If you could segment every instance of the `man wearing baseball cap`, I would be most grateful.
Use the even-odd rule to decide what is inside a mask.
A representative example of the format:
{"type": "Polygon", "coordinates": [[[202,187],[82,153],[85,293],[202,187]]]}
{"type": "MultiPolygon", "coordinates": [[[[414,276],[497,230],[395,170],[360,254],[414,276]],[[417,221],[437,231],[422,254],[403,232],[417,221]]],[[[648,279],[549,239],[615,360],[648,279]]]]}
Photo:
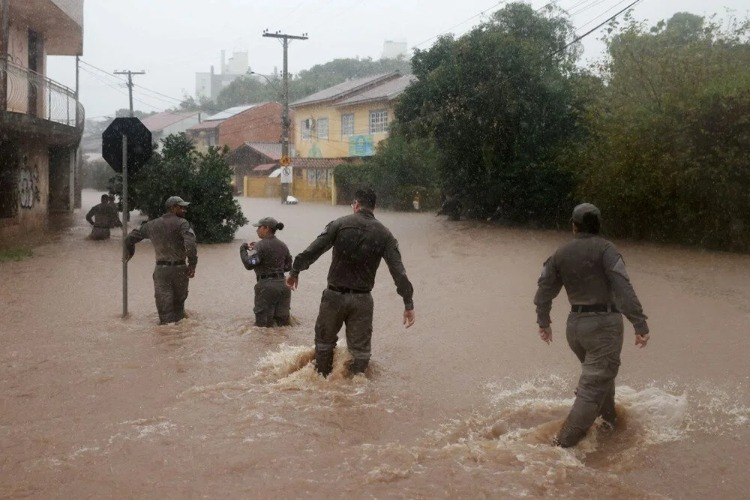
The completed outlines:
{"type": "Polygon", "coordinates": [[[165,203],[166,213],[161,217],[146,222],[129,233],[124,242],[129,253],[128,260],[135,254],[135,244],[147,238],[151,239],[155,251],[156,265],[153,276],[155,292],[155,298],[160,324],[176,322],[184,318],[184,304],[188,294],[188,281],[195,276],[197,261],[196,237],[189,223],[185,218],[189,203],[178,196],[170,196],[165,203]]]}
{"type": "Polygon", "coordinates": [[[615,400],[615,381],[620,365],[620,356],[623,343],[623,314],[632,324],[635,331],[635,345],[645,347],[649,339],[649,330],[646,316],[632,286],[620,253],[611,242],[599,236],[601,217],[599,209],[591,203],[583,203],[574,208],[571,220],[574,239],[563,245],[545,262],[534,300],[536,307],[540,338],[548,344],[552,341],[550,313],[552,301],[564,286],[572,308],[567,320],[566,334],[568,345],[581,362],[582,369],[573,406],[561,429],[553,441],[554,446],[569,447],[576,445],[585,435],[598,416],[602,417],[604,429],[613,429],[616,423],[615,400]]]}

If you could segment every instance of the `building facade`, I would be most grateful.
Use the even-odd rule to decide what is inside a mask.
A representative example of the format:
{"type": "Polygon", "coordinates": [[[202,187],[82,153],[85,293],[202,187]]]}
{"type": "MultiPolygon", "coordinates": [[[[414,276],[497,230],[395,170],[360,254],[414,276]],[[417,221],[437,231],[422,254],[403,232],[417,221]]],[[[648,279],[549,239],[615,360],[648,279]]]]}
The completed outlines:
{"type": "Polygon", "coordinates": [[[280,143],[282,132],[281,115],[283,106],[277,102],[265,102],[262,103],[233,107],[206,118],[203,122],[188,129],[188,134],[192,137],[196,150],[204,152],[210,146],[226,146],[233,150],[248,142],[261,143],[280,143]]]}
{"type": "Polygon", "coordinates": [[[144,125],[152,134],[152,141],[157,144],[157,150],[161,150],[163,146],[162,140],[168,136],[174,134],[179,134],[200,123],[201,119],[201,112],[180,112],[164,111],[166,112],[157,113],[144,118],[141,120],[144,125]]]}
{"type": "Polygon", "coordinates": [[[46,226],[50,212],[73,212],[77,193],[76,170],[76,150],[83,134],[84,111],[74,91],[46,77],[47,55],[82,56],[83,38],[83,0],[3,0],[0,15],[8,14],[0,26],[2,33],[0,40],[0,240],[28,232],[41,232],[46,226]]]}
{"type": "Polygon", "coordinates": [[[398,73],[392,73],[348,81],[294,102],[289,106],[294,109],[296,118],[296,129],[293,135],[295,148],[300,158],[360,158],[374,155],[377,144],[388,136],[389,125],[394,119],[394,108],[398,97],[414,78],[410,75],[403,76],[398,73]]]}
{"type": "Polygon", "coordinates": [[[293,193],[301,199],[326,200],[337,204],[337,198],[332,170],[341,163],[356,163],[375,154],[377,144],[388,136],[390,124],[394,121],[394,109],[398,98],[415,77],[410,75],[402,76],[398,72],[347,81],[294,102],[290,106],[295,110],[296,128],[293,134],[296,156],[292,159],[293,177],[293,193]]]}

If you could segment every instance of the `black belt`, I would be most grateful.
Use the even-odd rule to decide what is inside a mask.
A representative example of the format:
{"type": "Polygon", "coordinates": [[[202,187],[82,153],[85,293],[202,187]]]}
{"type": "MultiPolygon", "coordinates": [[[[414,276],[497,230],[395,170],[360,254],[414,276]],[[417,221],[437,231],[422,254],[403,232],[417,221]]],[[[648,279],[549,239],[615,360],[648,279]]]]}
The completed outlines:
{"type": "Polygon", "coordinates": [[[344,294],[350,293],[353,294],[363,294],[371,292],[368,290],[360,290],[342,287],[338,287],[333,285],[328,285],[329,290],[344,294]]]}
{"type": "Polygon", "coordinates": [[[572,305],[571,312],[575,313],[596,312],[610,312],[617,313],[620,311],[614,305],[610,304],[594,304],[590,305],[572,305]]]}
{"type": "Polygon", "coordinates": [[[182,266],[186,265],[184,261],[156,261],[156,265],[161,266],[182,266]]]}
{"type": "Polygon", "coordinates": [[[266,274],[258,274],[257,277],[257,281],[273,279],[283,279],[284,277],[284,273],[270,273],[266,274]]]}

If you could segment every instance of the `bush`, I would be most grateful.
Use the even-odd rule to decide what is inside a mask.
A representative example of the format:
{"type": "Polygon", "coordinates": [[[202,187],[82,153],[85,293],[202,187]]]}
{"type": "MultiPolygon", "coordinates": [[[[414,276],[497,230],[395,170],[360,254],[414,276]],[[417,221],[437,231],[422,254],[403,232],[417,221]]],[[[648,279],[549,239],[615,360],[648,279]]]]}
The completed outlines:
{"type": "MultiPolygon", "coordinates": [[[[232,170],[226,160],[227,149],[211,148],[204,154],[195,152],[191,140],[183,133],[164,138],[162,152],[155,152],[151,159],[132,178],[128,190],[129,206],[139,210],[151,219],[159,217],[165,212],[164,203],[168,197],[177,195],[191,203],[186,218],[191,222],[199,243],[232,242],[236,230],[249,222],[244,216],[238,203],[233,197],[233,189],[231,185],[232,170]]],[[[121,196],[122,192],[120,175],[112,179],[110,189],[121,196]]]]}

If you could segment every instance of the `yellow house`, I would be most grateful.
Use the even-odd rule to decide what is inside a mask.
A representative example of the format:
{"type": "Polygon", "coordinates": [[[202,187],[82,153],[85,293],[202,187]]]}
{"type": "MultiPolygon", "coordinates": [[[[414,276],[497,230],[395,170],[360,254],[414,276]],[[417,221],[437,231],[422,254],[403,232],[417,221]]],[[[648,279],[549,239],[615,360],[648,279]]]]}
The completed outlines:
{"type": "Polygon", "coordinates": [[[295,110],[296,125],[293,139],[298,158],[359,158],[373,155],[377,144],[388,136],[389,125],[394,119],[394,107],[397,98],[414,79],[411,75],[402,76],[398,72],[347,81],[291,103],[290,107],[295,110]]]}

